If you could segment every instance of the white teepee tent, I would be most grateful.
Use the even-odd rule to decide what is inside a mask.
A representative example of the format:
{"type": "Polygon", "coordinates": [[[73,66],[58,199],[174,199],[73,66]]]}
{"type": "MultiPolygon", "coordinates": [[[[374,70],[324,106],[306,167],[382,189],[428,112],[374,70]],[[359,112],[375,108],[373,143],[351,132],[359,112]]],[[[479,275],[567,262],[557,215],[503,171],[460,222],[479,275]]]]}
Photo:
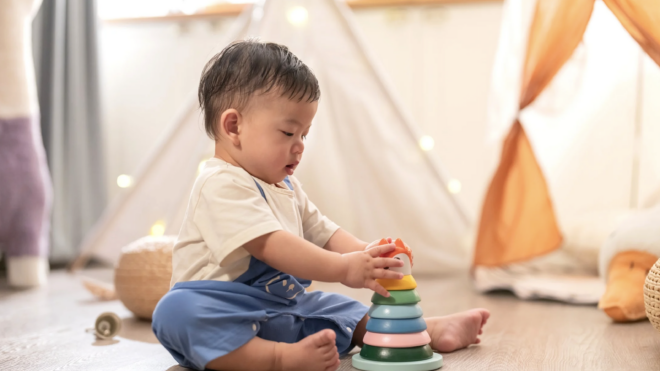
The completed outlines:
{"type": "MultiPolygon", "coordinates": [[[[320,82],[321,99],[302,163],[296,174],[310,197],[323,212],[345,229],[365,240],[373,240],[386,236],[401,237],[412,247],[415,255],[415,271],[419,273],[440,273],[467,267],[472,224],[462,206],[447,190],[447,177],[436,162],[417,146],[420,136],[407,113],[400,105],[356,30],[351,12],[344,3],[331,0],[277,0],[258,3],[239,17],[223,46],[233,40],[252,36],[286,45],[313,70],[320,82]]],[[[94,256],[112,263],[117,261],[122,246],[149,233],[151,226],[158,221],[164,224],[166,234],[177,234],[199,162],[211,156],[210,141],[203,132],[197,102],[190,101],[166,138],[146,163],[133,188],[110,207],[83,245],[83,253],[75,266],[79,266],[89,257],[94,256]]]]}

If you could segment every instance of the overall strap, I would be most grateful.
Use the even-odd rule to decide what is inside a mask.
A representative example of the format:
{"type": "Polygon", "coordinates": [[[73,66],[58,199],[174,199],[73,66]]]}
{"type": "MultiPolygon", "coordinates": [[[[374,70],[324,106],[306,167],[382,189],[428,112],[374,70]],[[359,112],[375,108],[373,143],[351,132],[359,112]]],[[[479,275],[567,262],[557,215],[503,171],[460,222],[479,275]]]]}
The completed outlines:
{"type": "Polygon", "coordinates": [[[267,198],[266,197],[263,189],[258,182],[254,179],[253,179],[261,194],[263,198],[267,201],[267,198]]]}
{"type": "MultiPolygon", "coordinates": [[[[267,201],[264,190],[263,189],[259,183],[253,177],[253,179],[261,194],[263,198],[267,201]]],[[[288,176],[286,178],[285,176],[284,183],[290,188],[288,189],[293,190],[293,187],[288,176]]]]}
{"type": "Polygon", "coordinates": [[[288,186],[290,190],[293,190],[293,187],[288,176],[286,177],[285,177],[283,181],[284,181],[284,183],[288,186]]]}

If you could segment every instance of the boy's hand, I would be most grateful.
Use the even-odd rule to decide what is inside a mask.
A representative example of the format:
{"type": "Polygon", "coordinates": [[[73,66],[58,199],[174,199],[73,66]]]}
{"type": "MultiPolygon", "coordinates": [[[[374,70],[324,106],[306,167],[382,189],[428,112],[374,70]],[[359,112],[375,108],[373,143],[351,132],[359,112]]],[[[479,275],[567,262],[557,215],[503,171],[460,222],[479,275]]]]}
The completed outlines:
{"type": "Polygon", "coordinates": [[[390,244],[373,247],[368,247],[363,251],[358,251],[341,255],[343,263],[343,273],[340,282],[345,285],[352,288],[368,288],[385,297],[390,297],[389,292],[376,282],[376,279],[402,279],[404,274],[386,269],[389,267],[400,267],[404,265],[403,261],[392,258],[381,258],[379,256],[395,249],[395,244],[390,244]]]}
{"type": "MultiPolygon", "coordinates": [[[[364,250],[368,250],[372,248],[377,247],[381,240],[382,239],[378,239],[368,244],[364,249],[364,250]]],[[[388,237],[386,239],[389,244],[392,244],[392,238],[388,237]]]]}

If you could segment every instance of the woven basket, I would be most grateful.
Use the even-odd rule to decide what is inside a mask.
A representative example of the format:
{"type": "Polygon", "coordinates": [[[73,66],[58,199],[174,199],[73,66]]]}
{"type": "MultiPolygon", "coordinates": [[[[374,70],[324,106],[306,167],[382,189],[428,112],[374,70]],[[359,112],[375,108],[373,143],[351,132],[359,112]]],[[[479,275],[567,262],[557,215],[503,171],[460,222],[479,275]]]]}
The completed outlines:
{"type": "Polygon", "coordinates": [[[660,258],[650,270],[646,278],[644,288],[644,295],[646,314],[650,321],[657,330],[660,331],[660,258]]]}
{"type": "Polygon", "coordinates": [[[172,271],[172,250],[177,236],[167,236],[153,237],[149,236],[140,239],[124,247],[118,264],[115,270],[115,288],[118,297],[125,306],[138,317],[150,320],[157,303],[169,290],[172,271]]]}

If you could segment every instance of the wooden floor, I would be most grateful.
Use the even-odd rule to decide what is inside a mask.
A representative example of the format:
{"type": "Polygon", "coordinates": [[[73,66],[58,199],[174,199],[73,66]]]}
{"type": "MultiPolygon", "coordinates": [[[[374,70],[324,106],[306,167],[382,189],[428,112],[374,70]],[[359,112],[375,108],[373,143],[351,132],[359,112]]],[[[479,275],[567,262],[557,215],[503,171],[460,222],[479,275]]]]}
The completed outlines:
{"type": "MultiPolygon", "coordinates": [[[[660,370],[660,334],[654,330],[648,321],[631,324],[613,324],[602,312],[591,306],[573,306],[547,301],[523,302],[506,293],[479,295],[472,291],[467,277],[426,279],[416,276],[425,316],[440,316],[475,307],[486,307],[493,313],[482,338],[482,344],[449,354],[444,354],[445,370],[660,370]]],[[[84,289],[77,278],[62,271],[51,272],[49,286],[40,289],[23,291],[9,290],[4,280],[0,278],[0,370],[153,370],[184,371],[157,341],[151,332],[149,323],[135,320],[119,301],[102,302],[97,300],[84,289]],[[105,311],[113,311],[123,318],[123,331],[114,341],[98,341],[84,329],[92,327],[96,316],[105,311]]],[[[366,290],[351,290],[338,285],[316,283],[316,289],[341,292],[369,304],[370,293],[366,290]]],[[[111,272],[106,270],[88,273],[108,279],[111,272]]],[[[341,370],[352,370],[349,357],[342,361],[341,370]]]]}

